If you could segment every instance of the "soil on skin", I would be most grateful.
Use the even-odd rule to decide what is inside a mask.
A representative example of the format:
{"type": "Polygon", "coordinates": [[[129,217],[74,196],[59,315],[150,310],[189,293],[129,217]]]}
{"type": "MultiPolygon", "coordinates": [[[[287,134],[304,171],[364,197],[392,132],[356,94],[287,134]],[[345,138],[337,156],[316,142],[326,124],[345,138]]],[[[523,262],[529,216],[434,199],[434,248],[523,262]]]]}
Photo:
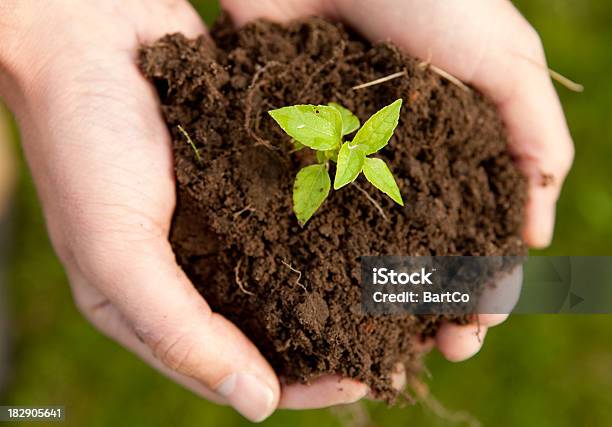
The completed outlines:
{"type": "Polygon", "coordinates": [[[362,314],[360,303],[360,256],[369,255],[521,255],[526,249],[520,236],[527,188],[508,151],[505,132],[492,104],[475,91],[467,92],[427,69],[388,42],[372,44],[341,25],[314,18],[282,25],[259,21],[236,30],[225,16],[211,29],[211,39],[188,40],[181,35],[169,35],[141,51],[140,64],[145,75],[157,86],[164,117],[173,135],[178,200],[170,238],[180,264],[213,309],[235,322],[254,343],[287,382],[306,382],[328,372],[365,381],[379,397],[391,401],[399,394],[391,386],[391,375],[399,362],[406,364],[409,377],[417,375],[420,357],[414,346],[422,337],[434,335],[443,317],[407,315],[377,316],[362,314]],[[399,126],[388,146],[380,153],[395,175],[406,206],[400,207],[360,177],[356,182],[384,209],[387,221],[355,185],[334,191],[303,229],[292,212],[292,185],[298,169],[315,161],[309,150],[294,153],[290,140],[270,118],[266,111],[293,104],[338,102],[355,112],[362,123],[377,110],[399,98],[404,99],[399,126]],[[407,76],[359,91],[350,87],[404,70],[407,76]],[[203,160],[200,165],[177,126],[181,124],[193,139],[203,160]]]}

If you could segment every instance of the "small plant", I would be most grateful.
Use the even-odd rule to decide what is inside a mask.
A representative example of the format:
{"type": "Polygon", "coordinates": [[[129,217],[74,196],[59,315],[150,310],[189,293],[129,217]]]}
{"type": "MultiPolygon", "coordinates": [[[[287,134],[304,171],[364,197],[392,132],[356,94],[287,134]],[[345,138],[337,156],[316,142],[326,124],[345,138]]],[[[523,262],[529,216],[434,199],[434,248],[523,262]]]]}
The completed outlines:
{"type": "Polygon", "coordinates": [[[337,190],[354,181],[362,171],[369,182],[401,206],[403,202],[397,183],[385,162],[379,158],[369,156],[379,151],[386,146],[398,123],[402,100],[399,99],[374,114],[360,127],[359,119],[349,110],[335,102],[328,105],[295,105],[269,111],[270,115],[287,134],[292,137],[297,150],[307,147],[316,151],[318,164],[307,166],[299,171],[294,184],[293,195],[294,210],[300,224],[304,225],[318,209],[330,193],[331,182],[328,170],[330,160],[337,163],[333,189],[337,190]],[[343,141],[343,137],[357,131],[352,141],[343,141]]]}

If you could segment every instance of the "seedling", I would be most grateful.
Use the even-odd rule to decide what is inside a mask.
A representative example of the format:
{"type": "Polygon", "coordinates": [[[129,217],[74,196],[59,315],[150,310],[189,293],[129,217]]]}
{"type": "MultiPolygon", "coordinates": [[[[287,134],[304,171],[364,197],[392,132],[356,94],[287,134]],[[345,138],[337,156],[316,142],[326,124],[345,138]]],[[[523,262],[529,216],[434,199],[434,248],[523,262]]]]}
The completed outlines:
{"type": "Polygon", "coordinates": [[[194,153],[197,163],[201,165],[202,163],[202,159],[200,154],[195,144],[190,136],[184,128],[180,125],[178,125],[178,129],[180,133],[184,136],[186,140],[192,149],[194,153]]]}
{"type": "Polygon", "coordinates": [[[360,127],[359,119],[349,110],[335,102],[328,105],[295,105],[269,111],[270,115],[287,134],[292,137],[296,150],[308,148],[316,151],[318,164],[307,166],[299,171],[294,184],[293,195],[294,210],[300,224],[304,225],[318,209],[328,196],[331,186],[329,171],[329,161],[336,162],[336,172],[333,186],[336,191],[354,181],[362,171],[369,182],[400,205],[404,205],[398,186],[386,163],[381,158],[369,157],[385,147],[393,134],[398,123],[402,100],[399,99],[374,114],[360,127]],[[357,132],[351,141],[343,141],[344,136],[357,132]]]}

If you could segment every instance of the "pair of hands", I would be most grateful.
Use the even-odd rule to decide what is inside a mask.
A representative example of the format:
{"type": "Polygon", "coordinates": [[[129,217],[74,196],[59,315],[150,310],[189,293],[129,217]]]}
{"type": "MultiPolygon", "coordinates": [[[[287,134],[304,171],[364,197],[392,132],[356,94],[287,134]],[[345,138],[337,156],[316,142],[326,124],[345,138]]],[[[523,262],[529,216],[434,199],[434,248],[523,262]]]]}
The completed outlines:
{"type": "MultiPolygon", "coordinates": [[[[3,0],[0,10],[0,93],[14,111],[22,132],[23,144],[42,203],[52,242],[67,271],[78,307],[94,325],[163,373],[209,400],[230,405],[254,422],[264,419],[278,407],[304,409],[356,401],[368,393],[367,387],[352,380],[324,377],[310,385],[282,386],[268,363],[238,328],[209,309],[177,264],[167,239],[176,197],[170,138],[160,114],[155,92],[140,74],[135,61],[140,43],[149,43],[166,34],[179,31],[192,38],[207,31],[187,0],[110,0],[98,3],[79,0],[48,0],[43,10],[35,0],[3,0]]],[[[447,0],[442,2],[414,0],[226,0],[221,2],[239,25],[260,16],[282,21],[315,14],[345,21],[372,40],[390,39],[414,56],[431,59],[434,64],[486,93],[497,105],[508,129],[513,154],[530,181],[525,238],[534,247],[546,246],[552,238],[556,198],[573,158],[572,144],[561,107],[545,68],[534,66],[533,62],[545,64],[543,49],[536,33],[508,0],[447,0]],[[554,177],[549,185],[541,186],[543,174],[554,177]]],[[[504,320],[504,316],[482,315],[478,334],[476,325],[443,325],[434,342],[447,359],[460,361],[477,353],[487,328],[504,320]]]]}

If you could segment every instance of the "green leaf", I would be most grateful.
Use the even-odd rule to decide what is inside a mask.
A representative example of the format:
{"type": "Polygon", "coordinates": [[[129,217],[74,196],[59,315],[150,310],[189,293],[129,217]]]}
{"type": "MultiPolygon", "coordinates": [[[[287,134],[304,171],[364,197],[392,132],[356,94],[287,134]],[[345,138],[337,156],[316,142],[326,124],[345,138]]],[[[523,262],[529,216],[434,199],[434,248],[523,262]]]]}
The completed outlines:
{"type": "Polygon", "coordinates": [[[376,158],[366,158],[363,167],[363,171],[365,176],[368,181],[381,191],[387,195],[397,203],[402,206],[404,205],[398,186],[391,172],[386,164],[382,159],[376,158]]]}
{"type": "Polygon", "coordinates": [[[316,151],[316,157],[318,162],[321,163],[325,163],[329,160],[328,159],[326,155],[327,151],[316,151]]]}
{"type": "Polygon", "coordinates": [[[310,148],[323,151],[335,148],[340,145],[342,136],[342,118],[339,112],[334,108],[327,106],[303,105],[296,105],[273,110],[268,112],[270,115],[287,134],[304,145],[310,148]]]}
{"type": "Polygon", "coordinates": [[[325,151],[325,154],[326,158],[334,162],[338,162],[337,161],[339,150],[335,149],[333,150],[331,150],[325,151]]]}
{"type": "Polygon", "coordinates": [[[334,184],[334,189],[336,190],[354,181],[362,170],[365,158],[365,153],[358,148],[351,148],[352,146],[350,142],[345,142],[342,146],[338,154],[337,166],[334,184]]]}
{"type": "Polygon", "coordinates": [[[347,135],[357,130],[360,126],[360,122],[358,118],[348,109],[344,107],[339,104],[333,102],[328,104],[330,106],[334,108],[340,112],[342,120],[342,136],[347,135]]]}
{"type": "Polygon", "coordinates": [[[399,99],[391,104],[383,108],[368,119],[356,134],[352,144],[360,147],[367,155],[372,154],[380,150],[387,144],[393,133],[398,123],[402,100],[399,99]]]}
{"type": "Polygon", "coordinates": [[[299,151],[307,147],[298,141],[292,138],[291,141],[294,146],[294,151],[299,151]]]}
{"type": "Polygon", "coordinates": [[[331,181],[326,166],[321,164],[306,166],[298,172],[294,185],[293,196],[294,211],[300,224],[304,225],[318,209],[327,197],[330,191],[331,181]]]}

